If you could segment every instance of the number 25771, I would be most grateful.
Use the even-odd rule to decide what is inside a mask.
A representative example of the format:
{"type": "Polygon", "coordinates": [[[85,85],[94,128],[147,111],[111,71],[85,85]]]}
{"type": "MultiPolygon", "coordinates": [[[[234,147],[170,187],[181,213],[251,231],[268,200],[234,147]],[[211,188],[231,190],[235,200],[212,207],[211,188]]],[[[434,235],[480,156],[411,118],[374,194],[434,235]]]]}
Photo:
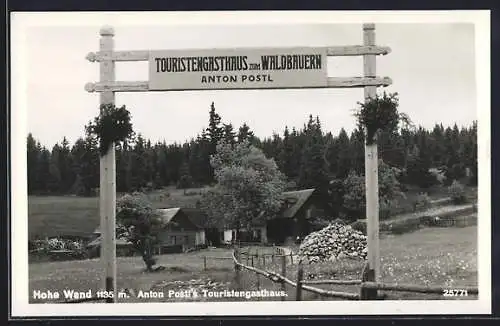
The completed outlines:
{"type": "Polygon", "coordinates": [[[467,290],[461,289],[446,289],[444,290],[443,291],[443,296],[448,297],[459,297],[468,296],[468,294],[467,290]]]}

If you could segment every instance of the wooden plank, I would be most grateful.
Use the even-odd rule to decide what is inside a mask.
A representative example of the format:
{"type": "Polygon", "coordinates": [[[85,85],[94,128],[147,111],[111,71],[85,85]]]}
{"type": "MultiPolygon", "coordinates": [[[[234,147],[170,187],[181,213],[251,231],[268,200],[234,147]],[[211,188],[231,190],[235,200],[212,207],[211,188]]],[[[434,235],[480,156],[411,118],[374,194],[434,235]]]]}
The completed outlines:
{"type": "Polygon", "coordinates": [[[314,285],[314,284],[319,285],[324,285],[328,284],[335,285],[358,285],[362,283],[362,281],[360,280],[307,280],[302,282],[303,284],[314,285]]]}
{"type": "MultiPolygon", "coordinates": [[[[297,283],[281,275],[274,272],[269,272],[261,270],[257,268],[245,265],[239,262],[236,258],[235,252],[233,255],[233,259],[236,265],[258,274],[262,275],[267,278],[275,282],[283,282],[288,284],[293,287],[297,288],[297,283]]],[[[360,298],[359,294],[353,293],[343,292],[331,291],[320,289],[306,285],[301,285],[301,289],[310,292],[330,297],[336,297],[351,300],[359,300],[360,298]]],[[[281,256],[286,257],[287,256],[281,256]]]]}
{"type": "MultiPolygon", "coordinates": [[[[388,86],[392,84],[392,80],[388,77],[329,77],[328,82],[326,87],[315,87],[318,88],[359,88],[367,86],[388,86]]],[[[105,82],[87,83],[84,89],[88,92],[145,92],[149,91],[148,81],[117,81],[115,82],[105,82]]],[[[277,89],[277,88],[225,88],[222,90],[266,90],[277,89]]],[[[186,89],[184,90],[171,90],[174,91],[194,91],[198,89],[186,89]]]]}
{"type": "Polygon", "coordinates": [[[321,295],[321,296],[343,298],[349,300],[359,300],[360,298],[359,294],[355,293],[342,292],[326,290],[317,288],[311,287],[307,285],[302,285],[302,290],[306,291],[321,295]]]}
{"type": "MultiPolygon", "coordinates": [[[[374,46],[358,45],[347,45],[345,46],[340,46],[318,47],[321,48],[326,48],[327,56],[359,56],[368,54],[375,55],[386,55],[391,52],[391,48],[386,46],[380,46],[372,45],[374,46]]],[[[104,52],[91,52],[87,54],[86,59],[91,62],[98,62],[110,60],[110,59],[117,62],[124,62],[147,61],[149,60],[150,50],[133,50],[131,51],[115,51],[111,54],[104,52]]],[[[286,51],[286,48],[282,49],[286,51]]],[[[209,49],[205,51],[211,50],[209,49]]]]}

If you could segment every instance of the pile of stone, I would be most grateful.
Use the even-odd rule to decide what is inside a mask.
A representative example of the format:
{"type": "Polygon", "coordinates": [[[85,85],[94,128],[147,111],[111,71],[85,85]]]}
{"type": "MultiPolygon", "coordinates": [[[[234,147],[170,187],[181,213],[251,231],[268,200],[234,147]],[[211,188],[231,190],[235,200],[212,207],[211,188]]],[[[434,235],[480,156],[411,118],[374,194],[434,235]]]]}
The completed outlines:
{"type": "Polygon", "coordinates": [[[341,223],[332,223],[324,228],[305,237],[299,248],[299,257],[305,263],[314,263],[330,261],[334,261],[347,258],[362,259],[366,259],[367,253],[367,238],[363,233],[354,229],[349,225],[345,225],[341,223]]]}

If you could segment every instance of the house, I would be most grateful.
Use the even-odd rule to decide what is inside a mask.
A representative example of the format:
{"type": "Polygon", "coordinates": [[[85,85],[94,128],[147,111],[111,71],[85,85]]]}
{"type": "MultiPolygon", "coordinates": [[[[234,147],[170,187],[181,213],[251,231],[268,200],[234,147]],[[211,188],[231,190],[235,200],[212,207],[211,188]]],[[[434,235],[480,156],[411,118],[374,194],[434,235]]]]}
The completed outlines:
{"type": "Polygon", "coordinates": [[[311,218],[325,215],[325,204],[321,199],[316,189],[306,189],[302,190],[283,192],[284,203],[283,208],[278,217],[271,219],[267,221],[267,236],[269,240],[275,243],[282,243],[290,238],[294,240],[298,237],[302,238],[311,232],[311,218]]]}
{"type": "MultiPolygon", "coordinates": [[[[239,240],[244,242],[279,243],[283,243],[290,237],[293,241],[298,237],[302,238],[311,232],[311,226],[310,219],[316,217],[325,215],[325,204],[321,199],[316,189],[306,189],[294,191],[284,192],[283,197],[284,201],[282,210],[279,212],[278,216],[261,223],[253,225],[250,229],[244,229],[240,230],[239,240]]],[[[236,238],[236,230],[225,229],[222,237],[224,242],[230,242],[236,238]]]]}
{"type": "Polygon", "coordinates": [[[201,229],[204,230],[206,242],[207,245],[216,246],[220,245],[222,239],[220,229],[209,226],[209,217],[207,213],[203,210],[196,208],[182,208],[182,211],[188,216],[191,221],[201,229]]]}
{"type": "MultiPolygon", "coordinates": [[[[190,249],[200,247],[206,245],[205,231],[204,226],[206,223],[206,218],[204,212],[194,209],[168,208],[158,209],[162,221],[163,227],[158,236],[159,243],[156,248],[157,253],[180,252],[190,249]]],[[[122,252],[129,252],[132,247],[130,243],[124,239],[116,239],[117,255],[122,252]]],[[[94,232],[94,240],[87,245],[87,248],[93,250],[99,250],[101,240],[99,226],[94,232]]]]}
{"type": "Polygon", "coordinates": [[[203,214],[192,210],[177,208],[166,208],[164,209],[157,209],[160,213],[162,221],[164,225],[163,230],[158,237],[160,248],[172,246],[181,246],[183,250],[194,248],[206,245],[205,228],[199,223],[203,223],[203,214]]]}
{"type": "Polygon", "coordinates": [[[235,229],[226,229],[221,232],[221,238],[224,243],[231,243],[233,240],[238,238],[239,241],[246,242],[260,242],[264,244],[268,242],[267,235],[267,227],[265,222],[260,222],[262,223],[257,223],[253,224],[251,228],[243,228],[239,230],[239,237],[236,236],[237,232],[235,229]]]}

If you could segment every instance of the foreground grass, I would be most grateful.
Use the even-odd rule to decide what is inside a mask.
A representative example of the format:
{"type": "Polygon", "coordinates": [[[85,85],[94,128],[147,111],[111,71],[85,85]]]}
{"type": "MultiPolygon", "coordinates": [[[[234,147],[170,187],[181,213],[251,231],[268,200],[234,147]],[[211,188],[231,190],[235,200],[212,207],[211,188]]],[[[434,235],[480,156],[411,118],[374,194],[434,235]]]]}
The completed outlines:
{"type": "MultiPolygon", "coordinates": [[[[477,286],[477,226],[461,228],[440,228],[424,229],[408,234],[384,237],[381,242],[382,281],[389,283],[447,286],[451,289],[460,289],[460,286],[477,286]]],[[[153,288],[157,290],[166,291],[174,286],[175,281],[186,281],[202,280],[219,284],[219,289],[234,289],[234,276],[232,260],[207,259],[207,270],[203,271],[203,256],[218,257],[231,257],[230,249],[209,249],[203,251],[184,254],[172,254],[159,256],[159,264],[167,267],[164,271],[153,273],[145,273],[142,260],[138,257],[119,258],[117,269],[118,273],[117,286],[119,290],[124,288],[147,291],[153,288]]],[[[80,291],[97,290],[101,289],[103,271],[98,260],[58,262],[31,264],[29,268],[30,278],[29,284],[31,302],[35,302],[31,297],[34,290],[61,291],[65,289],[72,289],[80,291]]],[[[347,260],[345,261],[305,266],[304,279],[360,279],[363,262],[347,260]]],[[[247,290],[265,289],[269,291],[280,289],[281,285],[247,271],[242,274],[242,289],[247,290]]],[[[388,299],[445,299],[444,296],[407,293],[388,293],[388,299]]],[[[357,293],[360,286],[317,286],[325,289],[357,293]]],[[[255,262],[255,266],[274,271],[281,272],[281,264],[269,262],[264,266],[255,262]]],[[[287,265],[287,277],[296,281],[296,265],[287,265]]],[[[303,292],[303,300],[331,300],[328,298],[321,298],[311,293],[303,292]]],[[[295,288],[287,287],[288,300],[295,300],[295,288]]],[[[135,298],[128,299],[135,302],[142,300],[135,298]]],[[[166,298],[153,301],[166,301],[171,300],[166,298]]]]}

